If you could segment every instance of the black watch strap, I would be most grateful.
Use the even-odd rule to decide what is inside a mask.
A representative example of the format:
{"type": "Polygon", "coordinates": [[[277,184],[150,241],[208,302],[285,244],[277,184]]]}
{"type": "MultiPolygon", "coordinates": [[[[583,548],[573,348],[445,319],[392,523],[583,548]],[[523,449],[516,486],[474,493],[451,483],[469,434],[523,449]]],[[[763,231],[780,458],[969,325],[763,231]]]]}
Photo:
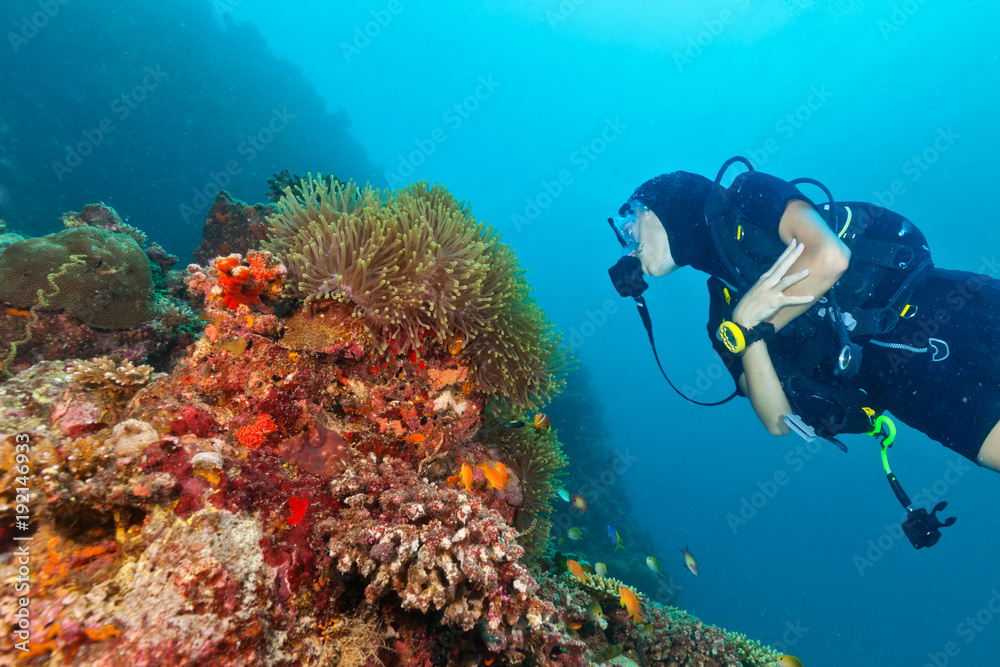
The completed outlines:
{"type": "Polygon", "coordinates": [[[746,346],[748,347],[753,343],[762,340],[766,342],[773,340],[776,335],[776,331],[772,323],[766,322],[761,322],[750,329],[745,331],[746,346]]]}

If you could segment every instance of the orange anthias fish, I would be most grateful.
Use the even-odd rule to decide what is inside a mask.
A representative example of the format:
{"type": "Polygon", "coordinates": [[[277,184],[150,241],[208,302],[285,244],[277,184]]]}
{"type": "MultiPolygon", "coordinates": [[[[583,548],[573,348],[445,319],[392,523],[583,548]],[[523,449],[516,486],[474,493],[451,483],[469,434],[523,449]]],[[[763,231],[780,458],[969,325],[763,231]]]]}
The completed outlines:
{"type": "Polygon", "coordinates": [[[551,426],[549,418],[546,414],[541,413],[537,413],[533,420],[533,425],[536,430],[541,431],[547,431],[551,430],[551,426]]]}
{"type": "Polygon", "coordinates": [[[579,494],[574,494],[569,498],[574,508],[586,514],[587,510],[587,504],[584,498],[579,494]]]}
{"type": "Polygon", "coordinates": [[[698,576],[698,564],[692,553],[688,550],[688,545],[686,545],[685,549],[678,551],[681,551],[684,557],[685,567],[695,575],[698,576]]]}
{"type": "Polygon", "coordinates": [[[508,479],[505,469],[501,463],[496,464],[503,469],[502,473],[497,467],[485,464],[481,464],[477,466],[483,473],[486,478],[490,488],[505,489],[508,479]]]}
{"type": "Polygon", "coordinates": [[[567,560],[566,562],[569,572],[582,582],[585,580],[585,575],[579,562],[572,560],[567,560]]]}
{"type": "Polygon", "coordinates": [[[488,482],[488,488],[502,488],[504,485],[504,480],[502,475],[494,468],[488,465],[478,465],[477,467],[482,471],[488,482]]]}
{"type": "Polygon", "coordinates": [[[449,476],[447,480],[449,484],[457,485],[460,481],[467,492],[472,493],[472,488],[473,472],[471,466],[467,463],[463,463],[457,475],[449,476]]]}
{"type": "Polygon", "coordinates": [[[403,438],[404,441],[411,443],[417,444],[422,443],[426,440],[426,436],[422,434],[418,433],[414,433],[403,438]]]}
{"type": "Polygon", "coordinates": [[[636,623],[641,623],[643,619],[641,617],[639,611],[639,603],[636,596],[631,590],[624,586],[620,586],[620,606],[626,608],[630,617],[633,618],[636,623]]]}

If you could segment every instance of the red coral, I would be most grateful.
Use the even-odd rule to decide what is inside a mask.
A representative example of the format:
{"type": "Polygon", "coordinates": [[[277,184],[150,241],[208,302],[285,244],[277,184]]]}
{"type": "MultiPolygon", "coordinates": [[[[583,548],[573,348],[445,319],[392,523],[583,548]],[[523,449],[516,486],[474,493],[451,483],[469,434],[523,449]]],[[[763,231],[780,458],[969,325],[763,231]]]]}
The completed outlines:
{"type": "Polygon", "coordinates": [[[248,448],[257,448],[266,442],[267,436],[277,430],[277,426],[271,417],[265,413],[261,413],[258,417],[255,423],[237,429],[236,434],[237,440],[243,445],[248,448]]]}
{"type": "Polygon", "coordinates": [[[193,434],[199,437],[209,437],[215,434],[219,427],[218,423],[207,413],[189,406],[182,406],[177,417],[170,424],[170,432],[178,436],[193,434]]]}
{"type": "Polygon", "coordinates": [[[309,503],[308,499],[296,497],[289,498],[289,508],[292,515],[286,518],[287,523],[294,526],[299,524],[305,516],[309,503]]]}
{"type": "Polygon", "coordinates": [[[279,293],[283,285],[286,268],[274,260],[269,252],[249,251],[245,263],[239,253],[215,259],[215,267],[218,272],[218,280],[223,292],[221,299],[224,306],[231,310],[236,310],[240,305],[253,306],[262,306],[262,310],[269,311],[261,302],[261,296],[271,297],[279,293]]]}
{"type": "Polygon", "coordinates": [[[283,287],[286,268],[274,259],[269,252],[249,251],[245,260],[239,253],[217,258],[210,264],[211,269],[205,269],[195,264],[189,265],[187,283],[191,295],[204,297],[209,308],[218,303],[226,310],[236,310],[242,305],[268,314],[271,307],[261,300],[272,301],[279,296],[283,287]]]}

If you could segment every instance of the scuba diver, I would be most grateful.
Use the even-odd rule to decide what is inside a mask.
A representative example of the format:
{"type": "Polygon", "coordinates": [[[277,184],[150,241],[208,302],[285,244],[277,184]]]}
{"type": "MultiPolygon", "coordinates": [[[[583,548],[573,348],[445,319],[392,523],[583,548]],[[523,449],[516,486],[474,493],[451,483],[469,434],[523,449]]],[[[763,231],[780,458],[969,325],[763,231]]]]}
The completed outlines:
{"type": "MultiPolygon", "coordinates": [[[[708,330],[712,343],[737,385],[730,397],[710,404],[693,400],[671,384],[682,397],[701,405],[719,405],[738,395],[746,396],[768,432],[778,435],[794,432],[808,440],[824,437],[846,451],[839,434],[866,433],[883,439],[883,464],[895,492],[919,532],[943,526],[933,514],[914,509],[889,469],[885,453],[896,431],[885,411],[968,459],[1000,472],[1000,283],[986,276],[934,267],[924,235],[905,217],[869,202],[837,202],[821,182],[803,178],[787,181],[755,170],[746,158],[734,157],[723,165],[714,181],[700,175],[676,170],[640,184],[610,223],[625,254],[608,272],[620,295],[635,298],[656,356],[649,313],[641,293],[648,287],[643,276],[664,276],[685,265],[707,273],[710,300],[708,330]],[[807,182],[825,193],[827,202],[817,205],[796,187],[807,182]],[[721,184],[726,171],[737,161],[747,166],[727,189],[721,184]]],[[[910,537],[915,547],[933,545],[940,533],[919,542],[910,537]]]]}

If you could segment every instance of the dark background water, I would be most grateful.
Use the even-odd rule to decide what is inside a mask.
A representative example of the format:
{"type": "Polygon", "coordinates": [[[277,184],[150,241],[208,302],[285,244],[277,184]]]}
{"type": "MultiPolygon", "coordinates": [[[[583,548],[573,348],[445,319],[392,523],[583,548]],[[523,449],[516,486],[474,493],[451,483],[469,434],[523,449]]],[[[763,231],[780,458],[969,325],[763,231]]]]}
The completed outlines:
{"type": "MultiPolygon", "coordinates": [[[[727,157],[744,153],[761,169],[782,177],[811,176],[824,181],[839,199],[876,200],[908,216],[926,233],[938,265],[999,275],[995,157],[1000,138],[1000,8],[986,1],[835,2],[726,0],[623,3],[591,0],[487,2],[284,2],[253,0],[118,3],[69,0],[25,43],[0,43],[0,218],[36,234],[58,228],[58,212],[103,198],[177,254],[191,252],[200,226],[180,213],[231,159],[242,169],[228,188],[247,201],[263,198],[268,174],[281,168],[330,172],[382,184],[421,179],[443,182],[514,245],[545,308],[591,374],[611,449],[619,452],[635,513],[682,587],[680,604],[706,620],[787,648],[811,667],[851,665],[993,665],[1000,650],[999,477],[971,466],[920,434],[903,427],[892,453],[894,469],[913,497],[946,498],[959,521],[932,550],[915,551],[894,531],[901,512],[886,483],[873,442],[850,437],[850,454],[766,435],[746,401],[712,409],[689,406],[671,393],[656,369],[638,318],[610,286],[605,270],[619,255],[606,221],[638,183],[661,172],[682,169],[712,175],[727,157]],[[107,116],[116,129],[60,183],[52,165],[107,116]],[[120,121],[112,104],[158,65],[172,74],[120,121]],[[271,123],[274,109],[287,107],[298,116],[250,161],[239,147],[271,123]],[[677,549],[688,543],[702,565],[697,579],[682,570],[677,549]]],[[[705,276],[689,270],[655,281],[647,294],[664,362],[675,381],[721,398],[731,390],[705,337],[705,276]]],[[[40,4],[6,3],[4,29],[18,35],[40,4]]]]}

